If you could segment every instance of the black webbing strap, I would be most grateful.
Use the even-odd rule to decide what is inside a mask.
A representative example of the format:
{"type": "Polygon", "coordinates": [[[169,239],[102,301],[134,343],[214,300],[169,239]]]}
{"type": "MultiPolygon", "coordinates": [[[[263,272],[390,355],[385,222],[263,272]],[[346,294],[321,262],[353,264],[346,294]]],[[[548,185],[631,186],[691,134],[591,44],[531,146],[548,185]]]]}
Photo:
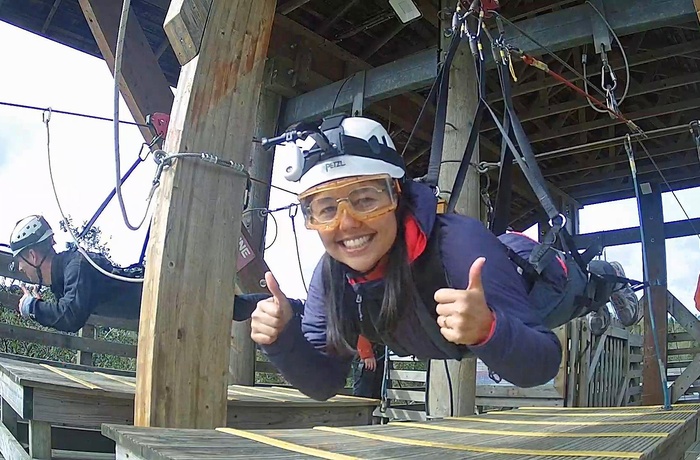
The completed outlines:
{"type": "MultiPolygon", "coordinates": [[[[501,146],[499,175],[496,201],[494,212],[489,227],[492,233],[496,235],[500,235],[506,232],[509,224],[510,212],[510,205],[512,197],[512,182],[513,162],[514,158],[512,152],[508,147],[506,140],[503,138],[501,146]]],[[[503,124],[506,134],[510,134],[510,119],[507,114],[504,114],[503,124]]]]}
{"type": "MultiPolygon", "coordinates": [[[[449,46],[445,61],[438,74],[438,85],[437,85],[438,96],[432,140],[431,150],[428,169],[424,182],[433,187],[437,187],[442,159],[446,121],[447,106],[449,87],[449,80],[450,68],[461,40],[458,28],[453,33],[452,39],[449,46]]],[[[428,97],[432,97],[432,90],[428,97]]]]}
{"type": "Polygon", "coordinates": [[[563,219],[547,190],[546,183],[538,166],[530,144],[519,120],[516,115],[513,107],[509,76],[499,68],[499,77],[504,98],[505,110],[510,121],[513,134],[521,150],[518,151],[510,138],[508,133],[486,101],[483,101],[492,117],[504,140],[508,146],[541,205],[550,219],[552,225],[544,239],[532,252],[530,256],[530,262],[540,274],[554,256],[553,251],[549,251],[560,233],[563,237],[564,243],[576,262],[584,272],[587,272],[587,266],[580,257],[571,237],[563,226],[563,219]]]}
{"type": "MultiPolygon", "coordinates": [[[[447,206],[447,213],[454,212],[466,178],[467,173],[470,167],[472,158],[478,142],[481,124],[484,112],[484,105],[480,96],[473,122],[459,168],[455,177],[453,185],[450,191],[450,195],[447,206]]],[[[479,74],[479,86],[478,90],[480,95],[484,95],[486,90],[485,77],[485,64],[475,57],[475,65],[477,66],[479,74]]]]}

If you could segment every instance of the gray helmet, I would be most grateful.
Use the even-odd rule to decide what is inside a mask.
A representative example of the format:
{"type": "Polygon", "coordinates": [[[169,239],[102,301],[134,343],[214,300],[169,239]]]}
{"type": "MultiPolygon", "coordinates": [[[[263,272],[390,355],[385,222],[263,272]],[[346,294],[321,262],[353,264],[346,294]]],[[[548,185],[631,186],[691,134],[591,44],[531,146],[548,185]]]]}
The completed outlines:
{"type": "Polygon", "coordinates": [[[19,221],[16,225],[12,233],[10,240],[10,247],[14,258],[22,251],[44,241],[53,236],[53,230],[43,216],[37,215],[31,215],[19,221]]]}

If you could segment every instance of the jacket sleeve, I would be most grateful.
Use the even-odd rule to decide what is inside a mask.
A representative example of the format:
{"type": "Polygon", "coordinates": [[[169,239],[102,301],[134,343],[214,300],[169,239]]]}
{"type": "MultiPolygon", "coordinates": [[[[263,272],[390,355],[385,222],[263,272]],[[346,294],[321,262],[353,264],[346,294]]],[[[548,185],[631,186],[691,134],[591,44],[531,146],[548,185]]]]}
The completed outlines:
{"type": "Polygon", "coordinates": [[[294,316],[273,344],[260,347],[263,351],[290,384],[306,395],[316,400],[326,400],[336,395],[344,386],[349,373],[352,356],[342,357],[328,353],[326,347],[326,321],[324,291],[321,279],[321,263],[318,264],[311,281],[303,317],[294,316]]]}
{"type": "MultiPolygon", "coordinates": [[[[271,297],[271,294],[257,293],[251,294],[242,294],[234,296],[234,312],[233,317],[234,321],[244,321],[249,320],[259,301],[264,300],[271,297]]],[[[304,301],[297,299],[288,299],[289,301],[295,316],[302,316],[304,309],[304,301]]]]}
{"type": "Polygon", "coordinates": [[[468,284],[469,271],[474,261],[481,256],[487,258],[481,275],[487,303],[495,317],[495,324],[489,339],[483,343],[468,348],[487,365],[491,371],[516,386],[526,388],[547,383],[557,375],[562,357],[562,346],[557,336],[549,329],[543,325],[535,313],[522,278],[504,250],[499,240],[478,221],[470,218],[466,225],[445,226],[441,253],[453,287],[464,289],[468,284]]]}
{"type": "Polygon", "coordinates": [[[372,345],[370,341],[366,337],[359,335],[357,343],[357,348],[358,354],[361,359],[365,359],[374,358],[374,353],[372,345]]]}
{"type": "Polygon", "coordinates": [[[76,332],[83,327],[94,309],[93,293],[95,288],[90,271],[93,269],[86,266],[87,262],[80,256],[73,259],[65,266],[64,275],[64,294],[57,302],[53,302],[37,299],[30,308],[30,313],[37,322],[45,326],[66,332],[76,332]]]}

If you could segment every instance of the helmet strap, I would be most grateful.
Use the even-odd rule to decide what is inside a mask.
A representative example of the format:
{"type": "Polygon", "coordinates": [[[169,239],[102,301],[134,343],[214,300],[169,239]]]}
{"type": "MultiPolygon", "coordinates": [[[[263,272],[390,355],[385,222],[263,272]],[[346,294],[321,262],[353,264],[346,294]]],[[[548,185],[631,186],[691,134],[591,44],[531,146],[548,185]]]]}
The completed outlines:
{"type": "Polygon", "coordinates": [[[35,269],[37,276],[39,285],[43,285],[43,277],[41,269],[41,267],[48,255],[44,254],[43,258],[41,260],[37,265],[33,264],[27,260],[24,256],[18,256],[20,257],[29,265],[35,269]]]}

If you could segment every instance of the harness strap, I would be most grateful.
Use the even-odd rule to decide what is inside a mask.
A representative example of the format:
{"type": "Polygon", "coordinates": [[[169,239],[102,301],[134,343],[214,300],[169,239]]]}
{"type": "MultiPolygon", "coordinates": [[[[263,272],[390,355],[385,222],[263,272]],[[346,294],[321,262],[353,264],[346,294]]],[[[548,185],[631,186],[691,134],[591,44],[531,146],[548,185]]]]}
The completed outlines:
{"type": "MultiPolygon", "coordinates": [[[[426,183],[435,189],[438,183],[443,150],[448,96],[449,88],[449,80],[450,68],[461,40],[459,30],[454,30],[453,34],[444,63],[439,71],[438,80],[438,96],[432,140],[431,151],[428,169],[425,179],[426,183]]],[[[428,97],[432,97],[432,89],[430,93],[428,97]]]]}
{"type": "MultiPolygon", "coordinates": [[[[453,213],[463,187],[467,173],[471,165],[471,161],[478,142],[481,124],[483,118],[484,106],[480,99],[475,114],[473,123],[471,127],[467,142],[460,165],[454,180],[447,206],[447,212],[453,213]]],[[[485,77],[485,66],[479,59],[475,59],[476,66],[478,67],[479,77],[479,86],[478,90],[480,95],[484,94],[486,90],[485,77]]]]}
{"type": "Polygon", "coordinates": [[[436,221],[432,236],[428,240],[428,245],[423,253],[413,264],[413,277],[420,285],[430,287],[426,289],[416,289],[424,306],[416,307],[416,314],[423,328],[435,346],[452,359],[460,359],[465,356],[466,348],[449,342],[442,336],[437,321],[436,305],[434,299],[435,287],[451,287],[439,253],[440,231],[440,223],[436,221]]]}
{"type": "MultiPolygon", "coordinates": [[[[512,186],[511,188],[512,179],[513,163],[514,157],[504,138],[501,145],[500,164],[496,203],[494,211],[489,227],[494,235],[500,235],[506,232],[509,222],[509,210],[512,197],[512,186]]],[[[510,120],[507,114],[504,114],[503,126],[506,133],[510,133],[510,120]]]]}

